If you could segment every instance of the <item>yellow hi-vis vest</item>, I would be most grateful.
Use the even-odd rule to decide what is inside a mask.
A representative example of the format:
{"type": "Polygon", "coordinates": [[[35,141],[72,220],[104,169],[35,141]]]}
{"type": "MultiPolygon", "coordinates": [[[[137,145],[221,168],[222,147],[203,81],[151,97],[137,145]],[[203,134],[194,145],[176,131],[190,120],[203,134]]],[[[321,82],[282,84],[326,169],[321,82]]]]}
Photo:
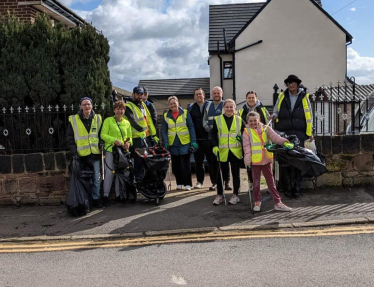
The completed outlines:
{"type": "Polygon", "coordinates": [[[102,120],[100,115],[95,114],[92,120],[91,128],[89,134],[85,127],[78,114],[69,116],[69,121],[73,127],[75,142],[77,146],[77,151],[79,156],[87,156],[91,154],[100,154],[99,143],[99,138],[98,134],[101,126],[102,120]]]}
{"type": "Polygon", "coordinates": [[[264,147],[265,144],[268,143],[267,132],[265,131],[263,125],[261,128],[261,135],[258,134],[257,130],[250,128],[250,133],[249,133],[247,128],[245,128],[245,131],[249,136],[251,144],[251,162],[256,165],[256,164],[261,162],[263,158],[263,150],[265,153],[265,157],[270,158],[268,159],[273,159],[273,154],[267,151],[264,147]]]}
{"type": "Polygon", "coordinates": [[[191,142],[189,132],[186,121],[188,112],[185,109],[183,114],[178,116],[175,122],[170,118],[167,117],[167,113],[164,113],[164,117],[165,121],[168,125],[168,142],[170,146],[173,145],[176,135],[180,140],[180,141],[183,145],[187,144],[191,142]]]}
{"type": "Polygon", "coordinates": [[[226,162],[228,158],[229,150],[239,159],[243,159],[242,151],[241,142],[238,141],[236,137],[241,135],[242,120],[239,116],[233,115],[234,118],[229,131],[225,120],[223,115],[219,116],[215,117],[215,119],[218,131],[219,143],[219,158],[221,162],[226,162]]]}
{"type": "MultiPolygon", "coordinates": [[[[309,94],[307,93],[305,97],[302,99],[302,103],[306,121],[307,126],[306,131],[306,133],[308,136],[312,136],[312,123],[311,114],[309,108],[307,99],[309,98],[309,94]]],[[[285,97],[283,92],[279,94],[279,100],[277,108],[278,108],[278,111],[280,111],[281,104],[284,98],[285,97]]],[[[276,122],[280,121],[279,120],[277,117],[276,122]]]]}
{"type": "MultiPolygon", "coordinates": [[[[132,137],[135,138],[140,138],[142,133],[145,132],[149,131],[149,136],[153,136],[156,135],[156,130],[154,125],[149,111],[145,103],[141,101],[141,103],[146,114],[146,118],[145,120],[144,116],[138,106],[137,106],[132,102],[127,102],[125,107],[130,108],[130,109],[133,113],[135,122],[143,129],[140,131],[136,130],[133,126],[132,129],[132,137]]],[[[128,120],[127,116],[125,118],[128,120]]]]}

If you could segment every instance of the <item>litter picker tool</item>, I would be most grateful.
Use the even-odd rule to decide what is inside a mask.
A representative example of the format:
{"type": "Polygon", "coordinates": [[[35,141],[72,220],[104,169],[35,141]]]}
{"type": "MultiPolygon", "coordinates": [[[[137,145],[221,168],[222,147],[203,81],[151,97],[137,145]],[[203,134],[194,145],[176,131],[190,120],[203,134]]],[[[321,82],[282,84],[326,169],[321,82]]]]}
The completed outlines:
{"type": "Polygon", "coordinates": [[[222,173],[222,169],[220,159],[219,152],[217,153],[218,163],[220,173],[221,181],[221,182],[223,194],[225,205],[227,205],[226,197],[224,189],[224,183],[222,173]]]}
{"type": "Polygon", "coordinates": [[[250,212],[251,210],[252,215],[254,215],[253,205],[252,198],[252,192],[250,178],[251,168],[249,167],[247,167],[248,183],[248,191],[250,207],[250,212]]]}

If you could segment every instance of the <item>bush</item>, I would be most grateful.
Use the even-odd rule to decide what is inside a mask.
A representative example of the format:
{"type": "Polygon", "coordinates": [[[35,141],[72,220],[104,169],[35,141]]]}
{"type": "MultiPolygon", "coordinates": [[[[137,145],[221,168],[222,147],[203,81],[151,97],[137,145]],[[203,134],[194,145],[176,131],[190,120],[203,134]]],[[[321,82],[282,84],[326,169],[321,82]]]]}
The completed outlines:
{"type": "Polygon", "coordinates": [[[52,28],[48,15],[42,15],[37,16],[34,24],[27,24],[20,22],[17,18],[10,16],[0,21],[0,106],[8,107],[13,106],[54,105],[73,104],[78,107],[80,97],[90,96],[96,104],[106,103],[105,98],[111,94],[111,85],[108,68],[109,56],[109,45],[107,39],[90,25],[86,25],[82,27],[68,28],[59,24],[52,28]]]}
{"type": "Polygon", "coordinates": [[[111,85],[108,68],[109,56],[109,45],[107,39],[90,25],[86,25],[82,27],[68,28],[60,24],[53,27],[48,16],[43,14],[36,17],[34,24],[26,24],[20,21],[15,17],[10,15],[6,18],[0,19],[0,109],[6,108],[6,112],[0,119],[0,145],[6,148],[2,152],[11,153],[58,150],[65,149],[65,132],[68,122],[67,117],[79,111],[79,98],[86,96],[91,97],[98,107],[96,111],[104,117],[110,109],[106,99],[111,93],[111,85]],[[60,107],[66,105],[70,108],[65,112],[60,108],[57,112],[56,105],[60,107]],[[41,112],[40,106],[45,106],[45,112],[41,112]],[[18,106],[22,106],[22,112],[17,111],[18,106]],[[104,103],[106,107],[104,111],[100,106],[104,103]],[[10,113],[10,106],[14,109],[14,113],[10,113]],[[30,113],[25,110],[26,106],[30,108],[30,113]],[[47,108],[49,105],[53,108],[49,112],[47,108]],[[33,106],[36,112],[31,112],[33,106]],[[71,105],[75,107],[71,110],[71,105]]]}

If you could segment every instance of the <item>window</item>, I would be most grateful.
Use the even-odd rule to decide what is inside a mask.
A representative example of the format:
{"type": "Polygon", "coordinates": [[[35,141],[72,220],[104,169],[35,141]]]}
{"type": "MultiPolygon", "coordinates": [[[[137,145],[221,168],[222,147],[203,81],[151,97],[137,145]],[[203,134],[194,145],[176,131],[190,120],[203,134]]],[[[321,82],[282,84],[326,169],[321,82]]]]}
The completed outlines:
{"type": "Polygon", "coordinates": [[[233,79],[233,73],[232,66],[232,62],[225,62],[223,63],[224,65],[224,79],[233,79]]]}

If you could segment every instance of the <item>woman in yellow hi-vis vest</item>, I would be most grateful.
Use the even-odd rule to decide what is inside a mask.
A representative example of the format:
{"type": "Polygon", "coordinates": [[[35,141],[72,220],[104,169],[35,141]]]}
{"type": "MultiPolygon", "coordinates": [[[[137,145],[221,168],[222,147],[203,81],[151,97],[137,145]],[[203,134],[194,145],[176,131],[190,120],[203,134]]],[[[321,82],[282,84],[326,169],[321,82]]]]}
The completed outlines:
{"type": "Polygon", "coordinates": [[[281,145],[288,143],[288,140],[281,137],[274,132],[270,126],[266,127],[260,122],[260,115],[256,112],[252,111],[247,114],[247,126],[244,131],[243,136],[244,164],[252,171],[253,185],[253,190],[255,203],[253,209],[255,211],[260,211],[261,207],[261,196],[260,189],[261,171],[264,176],[275,205],[275,210],[284,211],[291,211],[291,209],[282,203],[273,178],[272,167],[273,154],[267,151],[264,147],[270,140],[274,143],[281,145]]]}
{"type": "MultiPolygon", "coordinates": [[[[214,143],[213,153],[217,156],[221,166],[223,174],[228,173],[230,162],[234,189],[233,194],[229,202],[231,204],[237,204],[240,200],[238,196],[240,185],[240,163],[243,157],[242,154],[242,147],[241,143],[242,139],[242,134],[244,127],[242,123],[242,119],[237,115],[235,102],[231,99],[226,99],[223,105],[223,114],[219,116],[215,117],[211,134],[213,145],[214,143]]],[[[221,172],[217,171],[217,195],[213,202],[213,205],[219,205],[223,200],[223,190],[221,172]]]]}
{"type": "Polygon", "coordinates": [[[66,135],[69,148],[71,154],[74,157],[78,156],[84,164],[92,165],[94,169],[94,174],[92,180],[93,183],[92,188],[92,193],[93,203],[95,207],[102,207],[100,196],[100,181],[101,177],[100,170],[100,165],[101,153],[99,147],[99,134],[102,122],[101,116],[95,113],[92,108],[92,99],[85,97],[80,99],[80,106],[81,110],[75,115],[69,116],[69,123],[66,135]]]}
{"type": "Polygon", "coordinates": [[[192,182],[191,177],[190,154],[190,146],[197,150],[198,146],[196,142],[196,135],[192,119],[188,111],[181,108],[177,97],[172,96],[167,99],[170,109],[167,113],[164,114],[161,129],[161,134],[164,147],[170,151],[172,166],[172,171],[175,176],[177,185],[177,190],[185,189],[186,190],[191,190],[192,182]]]}

